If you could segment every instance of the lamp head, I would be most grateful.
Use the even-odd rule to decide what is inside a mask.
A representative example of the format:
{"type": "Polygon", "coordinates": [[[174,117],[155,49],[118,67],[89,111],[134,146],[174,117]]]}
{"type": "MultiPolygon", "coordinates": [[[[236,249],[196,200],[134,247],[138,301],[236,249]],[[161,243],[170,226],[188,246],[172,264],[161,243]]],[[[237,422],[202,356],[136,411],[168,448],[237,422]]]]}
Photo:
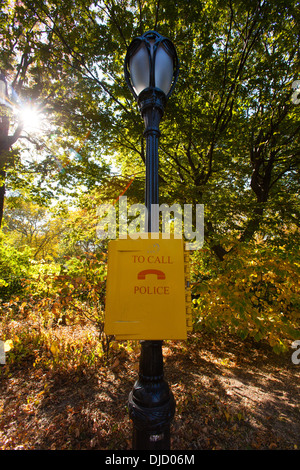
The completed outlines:
{"type": "Polygon", "coordinates": [[[171,41],[154,31],[148,31],[141,36],[134,39],[129,46],[125,57],[124,70],[125,78],[128,85],[136,100],[142,91],[149,88],[158,89],[164,93],[166,99],[170,96],[175,86],[178,77],[179,69],[179,62],[175,47],[171,41]]]}

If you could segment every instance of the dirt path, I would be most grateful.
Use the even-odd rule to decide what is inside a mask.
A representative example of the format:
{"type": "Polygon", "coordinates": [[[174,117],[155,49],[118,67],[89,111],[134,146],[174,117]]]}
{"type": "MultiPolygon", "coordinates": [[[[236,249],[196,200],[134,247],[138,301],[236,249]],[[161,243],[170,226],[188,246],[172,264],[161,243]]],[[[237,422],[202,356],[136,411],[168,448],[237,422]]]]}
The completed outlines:
{"type": "MultiPolygon", "coordinates": [[[[292,365],[291,354],[279,357],[274,354],[266,347],[247,341],[243,342],[231,337],[213,339],[211,335],[199,333],[191,336],[189,342],[168,342],[164,344],[165,374],[174,394],[177,406],[176,415],[171,428],[172,450],[229,449],[300,449],[300,402],[299,398],[300,366],[292,365]]],[[[30,362],[0,373],[0,449],[106,449],[123,450],[131,448],[131,425],[127,412],[127,398],[137,376],[138,354],[123,351],[106,366],[99,364],[87,369],[49,370],[34,367],[30,362]]]]}

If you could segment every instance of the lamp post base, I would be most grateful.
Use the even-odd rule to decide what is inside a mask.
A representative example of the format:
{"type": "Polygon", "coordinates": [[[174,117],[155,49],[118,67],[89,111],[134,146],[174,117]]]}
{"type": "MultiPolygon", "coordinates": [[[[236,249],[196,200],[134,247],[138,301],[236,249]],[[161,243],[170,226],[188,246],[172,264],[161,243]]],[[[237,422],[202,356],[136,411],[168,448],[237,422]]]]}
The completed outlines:
{"type": "Polygon", "coordinates": [[[141,352],[139,377],[134,386],[132,391],[129,395],[129,415],[133,422],[134,427],[133,434],[133,450],[166,450],[170,449],[170,425],[175,413],[175,403],[173,395],[163,377],[162,341],[141,341],[141,352]]]}
{"type": "Polygon", "coordinates": [[[132,446],[133,451],[134,450],[170,450],[170,426],[162,432],[164,433],[158,434],[149,434],[145,432],[142,432],[134,427],[133,433],[132,446]]]}

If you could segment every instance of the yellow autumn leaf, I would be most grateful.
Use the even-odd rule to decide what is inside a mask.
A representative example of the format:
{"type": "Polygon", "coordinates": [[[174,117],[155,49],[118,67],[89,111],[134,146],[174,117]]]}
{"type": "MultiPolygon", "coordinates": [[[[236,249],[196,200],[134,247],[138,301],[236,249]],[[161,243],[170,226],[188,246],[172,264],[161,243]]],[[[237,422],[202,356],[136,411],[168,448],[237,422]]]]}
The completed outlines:
{"type": "Polygon", "coordinates": [[[6,352],[10,351],[13,347],[13,342],[12,340],[8,340],[4,342],[4,351],[6,352]]]}
{"type": "Polygon", "coordinates": [[[55,356],[56,355],[58,355],[59,349],[58,344],[54,342],[53,344],[52,342],[50,349],[51,353],[55,356]]]}

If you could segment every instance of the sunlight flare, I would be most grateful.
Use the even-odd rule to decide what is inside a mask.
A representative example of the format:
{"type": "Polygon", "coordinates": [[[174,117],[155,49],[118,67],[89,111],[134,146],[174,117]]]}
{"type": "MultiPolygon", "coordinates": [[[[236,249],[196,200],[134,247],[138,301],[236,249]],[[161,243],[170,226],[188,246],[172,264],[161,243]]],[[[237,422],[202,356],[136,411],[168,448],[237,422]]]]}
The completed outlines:
{"type": "Polygon", "coordinates": [[[31,105],[24,105],[26,106],[22,106],[19,110],[19,119],[23,122],[24,126],[24,129],[28,131],[39,131],[41,128],[43,119],[43,115],[41,113],[39,109],[31,105]]]}

